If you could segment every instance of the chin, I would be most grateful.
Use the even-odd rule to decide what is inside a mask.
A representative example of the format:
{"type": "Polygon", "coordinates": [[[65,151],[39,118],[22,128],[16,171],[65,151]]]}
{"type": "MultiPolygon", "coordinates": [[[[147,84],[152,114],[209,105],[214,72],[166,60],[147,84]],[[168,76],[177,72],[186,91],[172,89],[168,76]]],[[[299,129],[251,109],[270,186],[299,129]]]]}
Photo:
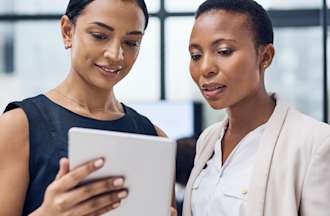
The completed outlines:
{"type": "Polygon", "coordinates": [[[115,84],[115,83],[102,81],[98,80],[97,82],[93,82],[92,85],[98,89],[101,90],[107,91],[112,89],[115,84]]]}
{"type": "Polygon", "coordinates": [[[216,110],[219,110],[227,108],[228,106],[223,103],[216,101],[207,101],[208,103],[211,107],[212,108],[216,110]]]}

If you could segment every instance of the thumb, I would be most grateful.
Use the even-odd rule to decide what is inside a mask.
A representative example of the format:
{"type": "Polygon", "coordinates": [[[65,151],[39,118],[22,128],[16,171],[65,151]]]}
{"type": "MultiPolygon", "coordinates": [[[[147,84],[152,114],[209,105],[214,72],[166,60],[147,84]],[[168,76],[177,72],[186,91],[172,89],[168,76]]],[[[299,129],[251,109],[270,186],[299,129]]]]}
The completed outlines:
{"type": "Polygon", "coordinates": [[[59,170],[55,179],[56,180],[60,179],[62,177],[68,173],[69,173],[70,169],[69,168],[69,160],[66,158],[61,158],[61,160],[59,162],[59,170]]]}
{"type": "Polygon", "coordinates": [[[176,208],[175,210],[172,206],[171,209],[171,216],[177,216],[177,213],[176,208]]]}

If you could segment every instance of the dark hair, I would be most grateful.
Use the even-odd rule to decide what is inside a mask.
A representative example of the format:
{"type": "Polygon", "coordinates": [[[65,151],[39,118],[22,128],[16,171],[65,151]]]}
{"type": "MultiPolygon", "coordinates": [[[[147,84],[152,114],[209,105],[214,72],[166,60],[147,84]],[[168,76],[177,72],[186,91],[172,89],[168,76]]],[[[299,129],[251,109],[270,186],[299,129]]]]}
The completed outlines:
{"type": "Polygon", "coordinates": [[[269,16],[263,7],[253,0],[207,0],[200,5],[196,13],[195,20],[201,15],[206,12],[213,10],[225,10],[225,11],[241,13],[247,15],[250,19],[250,23],[254,34],[256,46],[265,45],[273,42],[274,38],[273,28],[271,20],[269,16]]]}
{"type": "MultiPolygon", "coordinates": [[[[96,0],[70,0],[66,10],[65,15],[69,17],[69,19],[73,22],[75,22],[77,17],[78,17],[88,4],[96,0]]],[[[144,0],[134,0],[142,10],[145,17],[145,29],[147,28],[149,20],[149,16],[147,7],[144,0]]]]}

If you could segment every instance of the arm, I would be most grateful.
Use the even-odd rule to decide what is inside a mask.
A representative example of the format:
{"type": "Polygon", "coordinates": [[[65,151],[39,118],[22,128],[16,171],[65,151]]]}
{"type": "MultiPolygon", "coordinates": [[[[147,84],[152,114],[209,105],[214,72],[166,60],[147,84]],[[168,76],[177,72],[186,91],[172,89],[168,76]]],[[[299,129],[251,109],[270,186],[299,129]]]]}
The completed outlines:
{"type": "MultiPolygon", "coordinates": [[[[174,179],[173,186],[172,201],[172,206],[171,215],[176,215],[176,205],[175,190],[175,177],[174,179]]],[[[165,132],[158,127],[154,125],[155,128],[158,136],[162,137],[166,137],[166,138],[168,137],[165,132]]]]}
{"type": "Polygon", "coordinates": [[[17,216],[21,215],[29,181],[29,171],[28,173],[29,165],[28,120],[22,109],[16,109],[3,114],[0,118],[0,177],[0,192],[1,190],[0,199],[1,206],[0,211],[0,215],[7,216],[17,216]]]}
{"type": "MultiPolygon", "coordinates": [[[[123,186],[124,181],[116,177],[111,177],[103,179],[80,186],[80,182],[92,173],[101,168],[104,164],[104,160],[93,160],[73,170],[69,171],[69,162],[66,158],[60,161],[60,169],[56,178],[47,188],[43,202],[40,207],[30,214],[33,216],[50,216],[79,215],[83,216],[92,215],[100,215],[119,207],[122,199],[126,198],[127,194],[127,190],[123,186]],[[122,196],[117,196],[122,192],[126,193],[122,196]]],[[[23,207],[29,182],[29,137],[28,120],[23,110],[19,109],[15,109],[6,113],[0,117],[0,192],[0,201],[1,205],[0,212],[0,216],[21,216],[23,207]]]]}
{"type": "Polygon", "coordinates": [[[330,146],[330,138],[328,138],[323,144],[319,146],[313,154],[309,168],[305,179],[302,193],[301,208],[301,216],[325,216],[329,215],[330,201],[330,146]]]}

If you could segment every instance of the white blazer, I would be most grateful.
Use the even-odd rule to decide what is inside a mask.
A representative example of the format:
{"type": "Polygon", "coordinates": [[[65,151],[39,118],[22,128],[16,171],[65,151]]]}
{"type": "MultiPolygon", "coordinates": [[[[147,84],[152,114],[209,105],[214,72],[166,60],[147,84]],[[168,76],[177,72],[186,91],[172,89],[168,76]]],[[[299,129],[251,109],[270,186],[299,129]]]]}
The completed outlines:
{"type": "MultiPolygon", "coordinates": [[[[250,182],[246,207],[246,216],[330,216],[330,126],[315,120],[297,111],[278,98],[275,109],[269,120],[261,139],[260,146],[256,155],[256,163],[253,169],[250,182]]],[[[221,130],[225,125],[228,120],[224,120],[209,127],[203,132],[198,140],[195,159],[195,163],[186,187],[183,211],[183,216],[191,216],[191,203],[192,185],[213,153],[215,143],[219,138],[221,130]]]]}

